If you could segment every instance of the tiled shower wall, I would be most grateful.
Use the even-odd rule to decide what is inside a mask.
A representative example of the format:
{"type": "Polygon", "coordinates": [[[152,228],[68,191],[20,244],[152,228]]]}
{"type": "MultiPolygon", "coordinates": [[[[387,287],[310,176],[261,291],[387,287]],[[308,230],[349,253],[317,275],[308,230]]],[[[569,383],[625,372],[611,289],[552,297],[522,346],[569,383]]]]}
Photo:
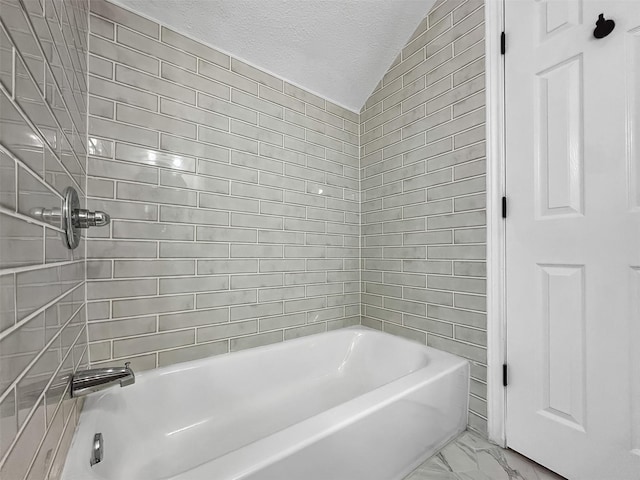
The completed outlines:
{"type": "Polygon", "coordinates": [[[113,221],[108,228],[92,229],[88,243],[88,298],[91,365],[132,361],[135,369],[146,369],[360,323],[359,232],[359,115],[104,0],[92,0],[90,21],[89,132],[88,187],[90,207],[111,213],[113,221]]]}
{"type": "Polygon", "coordinates": [[[472,363],[469,426],[486,433],[486,365],[485,168],[484,13],[482,0],[446,0],[432,9],[370,97],[361,112],[361,148],[363,324],[414,339],[470,359],[472,363]]]}
{"type": "Polygon", "coordinates": [[[33,207],[60,208],[64,187],[75,186],[83,200],[86,181],[85,167],[86,163],[87,53],[88,12],[85,1],[61,0],[0,0],[0,277],[0,478],[9,480],[58,478],[72,437],[79,408],[75,401],[63,399],[67,386],[65,375],[88,364],[85,299],[85,242],[72,252],[63,246],[59,229],[30,216],[33,207]]]}

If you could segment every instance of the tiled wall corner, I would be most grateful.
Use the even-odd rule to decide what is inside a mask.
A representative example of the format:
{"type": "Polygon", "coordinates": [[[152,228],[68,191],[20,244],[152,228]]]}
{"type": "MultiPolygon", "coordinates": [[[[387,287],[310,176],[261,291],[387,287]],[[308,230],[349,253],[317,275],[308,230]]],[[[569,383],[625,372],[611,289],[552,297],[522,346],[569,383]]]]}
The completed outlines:
{"type": "Polygon", "coordinates": [[[92,0],[90,17],[88,202],[91,208],[108,211],[113,219],[109,228],[92,230],[88,245],[88,306],[91,365],[120,364],[128,359],[139,370],[280,341],[295,337],[360,323],[360,281],[359,116],[207,46],[104,0],[92,0]]]}
{"type": "Polygon", "coordinates": [[[79,405],[68,398],[65,377],[75,369],[88,366],[85,296],[85,242],[72,252],[63,246],[60,229],[31,217],[32,207],[61,207],[63,189],[71,184],[79,191],[83,204],[86,179],[86,139],[88,10],[86,2],[77,0],[0,0],[0,229],[0,478],[11,480],[59,478],[76,423],[79,405]]]}
{"type": "Polygon", "coordinates": [[[361,113],[362,277],[363,324],[414,339],[470,359],[472,367],[469,426],[482,433],[486,432],[486,299],[485,162],[484,17],[483,0],[446,0],[437,4],[430,12],[367,101],[361,113]]]}

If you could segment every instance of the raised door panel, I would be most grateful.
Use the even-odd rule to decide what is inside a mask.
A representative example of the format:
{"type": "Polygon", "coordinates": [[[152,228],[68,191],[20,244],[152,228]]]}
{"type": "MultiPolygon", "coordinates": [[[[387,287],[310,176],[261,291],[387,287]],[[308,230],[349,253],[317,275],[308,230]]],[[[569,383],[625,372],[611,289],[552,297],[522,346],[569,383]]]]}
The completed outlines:
{"type": "Polygon", "coordinates": [[[536,181],[537,213],[539,217],[574,216],[583,214],[583,75],[582,56],[578,55],[544,70],[536,75],[535,105],[537,109],[537,120],[534,133],[536,140],[536,181]]]}
{"type": "Polygon", "coordinates": [[[542,363],[541,407],[538,413],[551,420],[584,432],[585,414],[585,341],[586,327],[584,305],[585,300],[584,287],[584,265],[539,265],[541,282],[541,309],[540,316],[543,328],[542,351],[542,363]]]}

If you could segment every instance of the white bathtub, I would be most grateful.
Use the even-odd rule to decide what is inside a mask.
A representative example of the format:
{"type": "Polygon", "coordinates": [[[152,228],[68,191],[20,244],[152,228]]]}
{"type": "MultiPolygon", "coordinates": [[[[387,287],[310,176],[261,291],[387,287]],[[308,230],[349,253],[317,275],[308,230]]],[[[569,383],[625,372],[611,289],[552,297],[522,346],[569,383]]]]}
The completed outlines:
{"type": "Polygon", "coordinates": [[[387,334],[357,326],[222,356],[190,362],[138,374],[134,385],[91,394],[86,400],[62,476],[63,480],[224,480],[228,479],[259,480],[385,480],[400,479],[466,428],[469,375],[468,364],[464,359],[387,334]],[[89,461],[93,435],[101,431],[104,439],[104,460],[91,468],[89,461]]]}

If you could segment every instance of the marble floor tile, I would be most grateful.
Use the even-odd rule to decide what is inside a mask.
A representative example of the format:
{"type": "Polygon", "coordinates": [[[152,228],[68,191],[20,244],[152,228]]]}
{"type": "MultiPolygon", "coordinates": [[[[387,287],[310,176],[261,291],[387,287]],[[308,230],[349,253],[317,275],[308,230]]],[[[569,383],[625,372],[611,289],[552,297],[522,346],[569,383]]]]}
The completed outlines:
{"type": "Polygon", "coordinates": [[[451,442],[435,455],[422,464],[404,480],[565,480],[559,476],[530,460],[511,450],[501,448],[490,443],[481,437],[471,432],[467,431],[451,442]]]}

